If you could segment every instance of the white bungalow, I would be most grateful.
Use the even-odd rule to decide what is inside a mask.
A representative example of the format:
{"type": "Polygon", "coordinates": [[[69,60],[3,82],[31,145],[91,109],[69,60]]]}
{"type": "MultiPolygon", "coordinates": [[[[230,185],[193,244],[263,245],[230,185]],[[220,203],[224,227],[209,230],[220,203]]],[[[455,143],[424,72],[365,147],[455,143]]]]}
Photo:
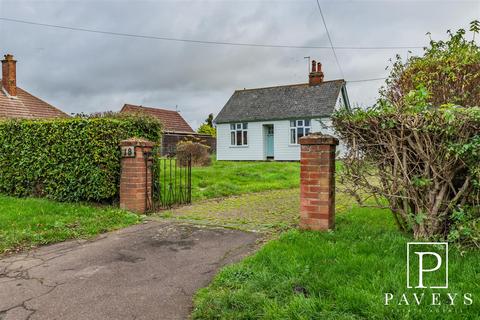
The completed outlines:
{"type": "Polygon", "coordinates": [[[323,81],[324,74],[321,70],[321,64],[313,61],[308,83],[263,88],[236,90],[215,119],[217,130],[217,160],[270,160],[291,161],[300,159],[300,146],[298,142],[299,138],[313,132],[321,132],[327,134],[334,134],[331,123],[330,115],[338,108],[350,108],[349,101],[344,80],[323,81]]]}

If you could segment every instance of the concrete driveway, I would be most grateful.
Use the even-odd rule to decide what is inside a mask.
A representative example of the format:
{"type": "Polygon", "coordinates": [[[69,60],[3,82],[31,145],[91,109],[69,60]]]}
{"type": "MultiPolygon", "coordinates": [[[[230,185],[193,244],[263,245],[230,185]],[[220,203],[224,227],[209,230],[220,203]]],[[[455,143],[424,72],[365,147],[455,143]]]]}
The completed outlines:
{"type": "Polygon", "coordinates": [[[192,297],[198,289],[207,285],[221,266],[241,259],[254,250],[258,234],[218,228],[207,228],[170,222],[151,222],[106,234],[92,241],[71,241],[44,247],[0,260],[0,319],[63,319],[187,319],[192,309],[192,297]]]}

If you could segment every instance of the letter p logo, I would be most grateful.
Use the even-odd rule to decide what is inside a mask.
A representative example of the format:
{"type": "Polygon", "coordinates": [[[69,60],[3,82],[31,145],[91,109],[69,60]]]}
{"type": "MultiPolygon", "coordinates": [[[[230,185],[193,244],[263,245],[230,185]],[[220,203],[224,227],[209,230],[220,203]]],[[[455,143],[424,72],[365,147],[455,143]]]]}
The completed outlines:
{"type": "Polygon", "coordinates": [[[411,242],[407,244],[407,288],[448,288],[448,243],[440,242],[411,242]]]}

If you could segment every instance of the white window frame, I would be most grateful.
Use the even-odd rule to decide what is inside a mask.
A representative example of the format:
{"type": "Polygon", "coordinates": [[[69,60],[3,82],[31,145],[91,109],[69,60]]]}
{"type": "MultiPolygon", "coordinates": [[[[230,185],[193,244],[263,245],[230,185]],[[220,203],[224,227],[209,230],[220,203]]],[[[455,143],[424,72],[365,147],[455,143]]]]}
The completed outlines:
{"type": "Polygon", "coordinates": [[[230,146],[233,147],[244,147],[248,146],[248,125],[247,121],[242,123],[231,123],[230,126],[230,146]],[[241,133],[240,139],[241,138],[240,144],[236,144],[238,143],[237,138],[237,134],[238,132],[242,132],[241,133]]]}
{"type": "Polygon", "coordinates": [[[296,145],[300,144],[298,142],[299,138],[310,134],[311,132],[312,119],[296,119],[294,120],[290,120],[289,137],[290,145],[296,145]],[[300,137],[298,137],[298,133],[299,129],[301,129],[303,133],[302,133],[300,137]],[[307,123],[308,121],[308,125],[306,125],[307,123]]]}

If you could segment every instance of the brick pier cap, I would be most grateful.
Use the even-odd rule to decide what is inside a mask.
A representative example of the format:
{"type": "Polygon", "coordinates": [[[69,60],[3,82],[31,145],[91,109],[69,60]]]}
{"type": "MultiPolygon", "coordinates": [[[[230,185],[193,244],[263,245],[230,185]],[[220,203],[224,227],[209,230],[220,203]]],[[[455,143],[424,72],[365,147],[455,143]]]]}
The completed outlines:
{"type": "Polygon", "coordinates": [[[132,145],[138,147],[148,147],[153,148],[155,145],[155,143],[145,139],[139,138],[131,138],[124,140],[120,141],[120,146],[130,146],[132,145]]]}
{"type": "Polygon", "coordinates": [[[335,146],[339,144],[339,140],[335,137],[327,134],[318,133],[317,131],[317,133],[313,133],[307,136],[301,137],[299,140],[300,145],[335,145],[335,146]]]}

